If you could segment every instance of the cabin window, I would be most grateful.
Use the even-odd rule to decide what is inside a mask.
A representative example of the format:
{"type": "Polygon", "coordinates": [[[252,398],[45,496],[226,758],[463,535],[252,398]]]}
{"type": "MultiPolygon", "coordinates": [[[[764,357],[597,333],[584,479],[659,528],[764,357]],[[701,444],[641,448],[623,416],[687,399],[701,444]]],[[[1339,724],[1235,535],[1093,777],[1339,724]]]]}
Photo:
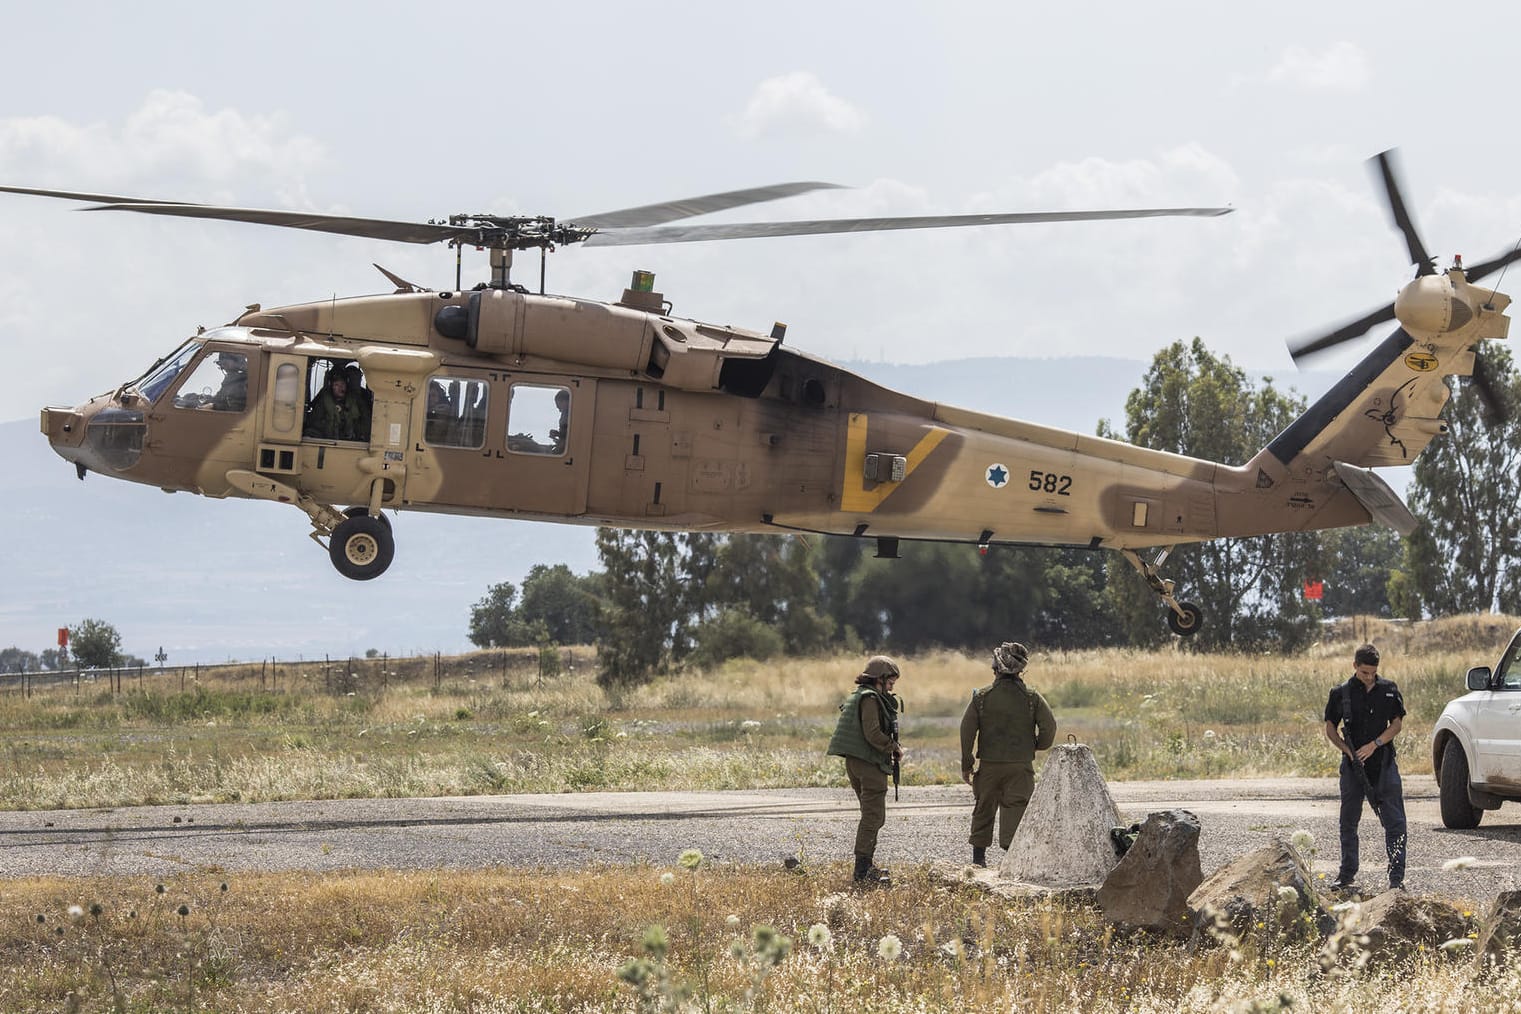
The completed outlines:
{"type": "Polygon", "coordinates": [[[478,449],[483,446],[488,410],[489,388],[484,381],[438,376],[428,381],[424,441],[432,446],[478,449]]]}
{"type": "Polygon", "coordinates": [[[1132,526],[1138,528],[1146,528],[1148,517],[1148,503],[1144,501],[1138,501],[1133,503],[1132,512],[1132,526]]]}
{"type": "Polygon", "coordinates": [[[571,393],[567,387],[526,384],[516,384],[511,387],[507,425],[507,449],[512,452],[552,456],[565,455],[568,437],[571,393]]]}
{"type": "Polygon", "coordinates": [[[293,363],[283,363],[277,367],[274,384],[273,403],[274,410],[270,422],[275,431],[284,434],[290,434],[296,430],[302,417],[303,404],[300,371],[293,363]]]}
{"type": "Polygon", "coordinates": [[[302,437],[313,439],[369,442],[373,407],[373,393],[366,385],[362,369],[352,360],[325,357],[312,360],[307,373],[307,397],[302,437]]]}

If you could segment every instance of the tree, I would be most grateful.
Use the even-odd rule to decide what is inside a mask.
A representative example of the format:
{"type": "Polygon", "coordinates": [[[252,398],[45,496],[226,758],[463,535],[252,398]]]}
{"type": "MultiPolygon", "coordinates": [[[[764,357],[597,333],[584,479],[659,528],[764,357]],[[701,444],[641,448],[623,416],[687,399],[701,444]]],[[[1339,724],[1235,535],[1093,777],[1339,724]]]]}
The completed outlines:
{"type": "Polygon", "coordinates": [[[598,629],[598,605],[590,578],[577,577],[564,563],[550,566],[540,564],[533,567],[523,581],[521,601],[517,609],[517,619],[523,627],[542,627],[550,641],[564,645],[593,643],[598,629]]]}
{"type": "MultiPolygon", "coordinates": [[[[1131,392],[1126,403],[1127,439],[1142,446],[1225,463],[1243,463],[1303,411],[1304,400],[1280,393],[1268,378],[1256,389],[1228,357],[1216,358],[1197,337],[1190,343],[1176,342],[1156,355],[1139,388],[1131,392]]],[[[1316,533],[1288,533],[1244,539],[1219,539],[1181,548],[1168,559],[1167,572],[1177,582],[1179,597],[1199,604],[1207,621],[1196,639],[1203,648],[1271,641],[1286,645],[1306,638],[1317,611],[1303,600],[1300,589],[1322,553],[1316,533]]],[[[1110,565],[1110,601],[1122,618],[1133,641],[1145,644],[1159,638],[1157,611],[1138,608],[1137,601],[1154,595],[1123,561],[1110,565]]],[[[1105,425],[1100,435],[1114,436],[1105,425]]]]}
{"type": "Polygon", "coordinates": [[[795,653],[806,653],[822,649],[834,635],[835,625],[819,608],[821,591],[809,544],[791,536],[733,535],[721,541],[706,579],[706,602],[722,610],[736,610],[760,623],[773,627],[795,653]]]}
{"type": "Polygon", "coordinates": [[[40,659],[38,655],[32,652],[23,650],[17,647],[9,647],[0,651],[0,672],[31,672],[40,669],[40,659]]]}
{"type": "Polygon", "coordinates": [[[673,644],[685,645],[688,598],[683,589],[682,552],[676,536],[667,533],[598,528],[596,542],[604,573],[601,628],[597,640],[600,668],[597,681],[604,687],[632,686],[647,682],[656,672],[663,671],[673,656],[673,644]]]}
{"type": "Polygon", "coordinates": [[[110,668],[121,664],[121,636],[114,626],[106,622],[94,619],[86,619],[70,629],[70,650],[77,665],[81,668],[110,668]]]}
{"type": "Polygon", "coordinates": [[[472,607],[468,635],[470,641],[479,647],[502,647],[521,643],[521,626],[514,607],[516,588],[509,582],[503,582],[489,587],[486,595],[472,607]]]}
{"type": "MultiPolygon", "coordinates": [[[[1446,410],[1447,434],[1433,441],[1415,461],[1410,496],[1411,509],[1423,522],[1409,540],[1409,568],[1427,610],[1435,616],[1488,610],[1516,602],[1515,581],[1521,562],[1521,438],[1514,422],[1499,426],[1486,419],[1482,402],[1472,385],[1460,383],[1446,410]]],[[[1485,342],[1476,349],[1477,369],[1487,373],[1504,412],[1514,421],[1521,406],[1521,384],[1508,351],[1485,342]]]]}
{"type": "Polygon", "coordinates": [[[1332,531],[1325,534],[1326,562],[1320,573],[1324,583],[1324,597],[1320,606],[1328,616],[1368,615],[1386,617],[1397,615],[1392,608],[1390,583],[1403,561],[1404,548],[1398,533],[1381,525],[1374,524],[1332,531]]]}

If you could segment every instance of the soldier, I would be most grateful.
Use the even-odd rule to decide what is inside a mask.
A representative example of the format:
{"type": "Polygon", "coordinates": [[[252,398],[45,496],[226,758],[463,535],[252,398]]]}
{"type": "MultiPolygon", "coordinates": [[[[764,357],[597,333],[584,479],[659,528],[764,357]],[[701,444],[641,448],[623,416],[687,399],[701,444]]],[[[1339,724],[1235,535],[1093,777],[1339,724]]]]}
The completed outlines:
{"type": "Polygon", "coordinates": [[[248,377],[247,372],[247,356],[241,353],[221,352],[217,358],[217,364],[223,373],[223,380],[219,390],[211,399],[211,407],[218,411],[244,411],[247,406],[248,377]]]}
{"type": "Polygon", "coordinates": [[[1354,674],[1331,689],[1324,713],[1325,738],[1343,755],[1339,771],[1340,805],[1339,825],[1341,854],[1339,872],[1331,888],[1341,890],[1351,889],[1360,866],[1358,828],[1365,799],[1384,827],[1389,888],[1401,889],[1405,878],[1407,829],[1401,781],[1392,742],[1401,730],[1406,711],[1397,684],[1378,675],[1380,656],[1374,645],[1365,643],[1354,652],[1354,674]]]}
{"type": "Polygon", "coordinates": [[[370,416],[363,398],[359,396],[350,397],[348,379],[342,369],[335,366],[329,370],[326,384],[308,408],[304,434],[312,437],[341,440],[367,440],[369,436],[370,416]]]}
{"type": "Polygon", "coordinates": [[[847,778],[858,799],[861,813],[854,845],[855,861],[853,881],[862,886],[887,886],[890,882],[888,872],[873,865],[879,830],[885,822],[888,776],[902,757],[897,724],[902,702],[892,691],[899,676],[899,668],[891,658],[879,655],[870,658],[863,672],[856,679],[856,689],[840,707],[840,717],[826,753],[845,758],[847,778]]]}
{"type": "Polygon", "coordinates": [[[1001,847],[1007,852],[1034,789],[1033,759],[1037,750],[1048,750],[1055,740],[1056,721],[1044,697],[1026,686],[1021,676],[1028,662],[1028,649],[1018,642],[1005,642],[992,651],[993,684],[974,691],[960,726],[962,779],[973,788],[975,800],[969,841],[975,866],[986,866],[986,850],[991,842],[996,816],[1001,847]],[[979,764],[973,774],[974,745],[979,764]]]}

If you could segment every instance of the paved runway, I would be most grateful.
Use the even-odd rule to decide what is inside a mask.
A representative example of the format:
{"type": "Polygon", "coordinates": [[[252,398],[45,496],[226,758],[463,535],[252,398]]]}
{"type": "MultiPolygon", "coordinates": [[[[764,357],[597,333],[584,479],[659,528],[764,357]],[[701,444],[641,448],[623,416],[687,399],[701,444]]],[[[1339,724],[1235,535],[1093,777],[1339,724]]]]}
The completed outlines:
{"type": "MultiPolygon", "coordinates": [[[[375,868],[581,867],[614,864],[671,865],[683,849],[695,847],[716,863],[770,864],[801,852],[808,863],[848,858],[857,811],[849,789],[787,789],[774,791],[595,793],[215,804],[0,813],[0,876],[128,874],[157,876],[208,868],[230,871],[375,868]]],[[[1188,808],[1202,819],[1201,856],[1205,873],[1272,839],[1304,827],[1317,837],[1316,870],[1335,874],[1337,787],[1334,779],[1265,779],[1113,783],[1109,787],[1122,812],[1134,821],[1160,809],[1188,808]]],[[[1479,900],[1521,885],[1521,805],[1488,813],[1477,831],[1451,832],[1440,825],[1435,786],[1429,775],[1405,778],[1410,832],[1409,889],[1479,900]],[[1464,855],[1478,859],[1469,870],[1442,871],[1442,863],[1464,855]]],[[[966,858],[971,790],[958,786],[907,787],[890,807],[877,858],[885,864],[966,858]]],[[[1382,832],[1369,812],[1362,824],[1363,883],[1378,888],[1383,872],[1382,832]]]]}

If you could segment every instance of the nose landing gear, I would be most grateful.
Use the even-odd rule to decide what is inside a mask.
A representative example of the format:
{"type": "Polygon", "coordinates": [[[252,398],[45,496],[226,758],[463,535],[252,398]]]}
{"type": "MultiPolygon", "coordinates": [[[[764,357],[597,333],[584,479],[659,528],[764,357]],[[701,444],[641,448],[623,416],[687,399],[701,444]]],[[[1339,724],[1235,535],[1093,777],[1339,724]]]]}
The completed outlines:
{"type": "Polygon", "coordinates": [[[1168,626],[1173,633],[1185,637],[1194,635],[1202,627],[1203,613],[1198,605],[1188,602],[1180,602],[1173,594],[1174,582],[1161,576],[1156,568],[1163,564],[1173,548],[1169,546],[1160,550],[1152,562],[1143,561],[1134,550],[1126,549],[1119,550],[1125,559],[1136,569],[1167,606],[1169,610],[1167,617],[1168,626]]]}

